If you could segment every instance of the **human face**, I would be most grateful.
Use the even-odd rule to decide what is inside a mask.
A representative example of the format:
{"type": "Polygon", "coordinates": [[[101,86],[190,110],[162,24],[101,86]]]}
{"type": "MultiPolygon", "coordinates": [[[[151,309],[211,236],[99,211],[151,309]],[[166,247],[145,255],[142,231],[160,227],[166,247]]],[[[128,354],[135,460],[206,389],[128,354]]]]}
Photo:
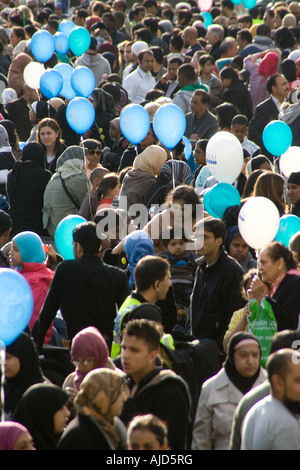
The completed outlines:
{"type": "Polygon", "coordinates": [[[154,135],[153,130],[150,128],[148,133],[144,139],[140,142],[140,146],[144,149],[151,145],[155,144],[156,140],[155,136],[154,135]]]}
{"type": "Polygon", "coordinates": [[[39,135],[41,143],[47,148],[51,148],[55,146],[56,140],[59,134],[58,132],[53,130],[52,128],[48,126],[45,126],[40,129],[39,135]]]}
{"type": "Polygon", "coordinates": [[[127,386],[123,385],[122,384],[120,392],[115,402],[112,404],[111,409],[111,415],[114,416],[120,416],[122,412],[124,405],[125,401],[128,399],[129,395],[129,391],[127,386]]]}
{"type": "Polygon", "coordinates": [[[300,380],[299,353],[298,355],[294,364],[293,360],[290,362],[288,367],[287,372],[284,378],[280,379],[281,383],[282,391],[282,402],[286,405],[288,409],[295,413],[299,413],[300,405],[300,380]]]}
{"type": "Polygon", "coordinates": [[[10,261],[12,265],[12,266],[17,267],[15,266],[20,266],[22,262],[21,255],[21,254],[15,241],[12,241],[11,247],[9,255],[10,261]]]}
{"type": "Polygon", "coordinates": [[[231,79],[229,78],[224,78],[220,77],[222,85],[225,89],[228,89],[231,85],[231,79]]]}
{"type": "Polygon", "coordinates": [[[238,124],[234,124],[236,125],[232,126],[232,132],[238,139],[241,143],[243,142],[248,133],[248,129],[246,125],[238,124]]]}
{"type": "Polygon", "coordinates": [[[132,60],[132,55],[131,46],[125,46],[124,52],[124,56],[125,62],[128,62],[132,60]]]}
{"type": "Polygon", "coordinates": [[[284,76],[281,76],[277,77],[275,84],[272,88],[272,94],[279,100],[283,100],[288,95],[289,91],[289,87],[288,82],[284,76]]]}
{"type": "Polygon", "coordinates": [[[151,72],[152,69],[154,64],[154,59],[152,54],[147,53],[145,54],[144,54],[141,61],[139,61],[139,65],[142,70],[147,73],[147,72],[151,72]]]}
{"type": "Polygon", "coordinates": [[[177,76],[177,74],[179,66],[177,63],[169,63],[167,67],[167,69],[169,76],[170,80],[176,80],[177,76]]]}
{"type": "Polygon", "coordinates": [[[169,269],[161,282],[160,280],[156,281],[155,286],[156,290],[157,300],[164,300],[166,297],[168,292],[171,285],[171,277],[169,269]]]}
{"type": "Polygon", "coordinates": [[[78,370],[85,375],[89,372],[94,369],[95,365],[95,363],[93,359],[88,358],[84,358],[80,357],[73,360],[73,363],[78,370]]]}
{"type": "Polygon", "coordinates": [[[194,94],[193,94],[190,101],[190,106],[191,112],[197,115],[198,116],[202,116],[206,109],[207,105],[202,103],[202,97],[198,95],[194,94]]]}
{"type": "Polygon", "coordinates": [[[271,29],[274,29],[275,27],[275,18],[271,16],[270,15],[268,11],[266,11],[263,16],[263,22],[268,25],[269,25],[271,29]]]}
{"type": "Polygon", "coordinates": [[[100,162],[101,157],[103,152],[102,153],[102,149],[100,149],[99,147],[95,149],[91,149],[87,150],[86,154],[87,164],[89,169],[93,169],[97,167],[97,166],[100,162]]]}
{"type": "Polygon", "coordinates": [[[140,451],[145,450],[162,450],[166,449],[166,445],[161,446],[155,434],[149,430],[145,429],[136,429],[132,432],[128,449],[140,451]]]}
{"type": "Polygon", "coordinates": [[[300,76],[300,61],[299,61],[297,62],[296,63],[296,70],[297,78],[299,78],[300,76]]]}
{"type": "Polygon", "coordinates": [[[5,375],[5,376],[8,380],[9,379],[13,378],[19,373],[21,366],[19,358],[8,353],[6,353],[5,375]]]}
{"type": "Polygon", "coordinates": [[[142,339],[132,335],[128,335],[125,333],[122,340],[121,347],[121,359],[123,371],[127,374],[133,377],[134,380],[137,384],[141,379],[144,376],[152,370],[154,366],[156,358],[158,354],[158,350],[150,351],[147,343],[142,339]]]}
{"type": "Polygon", "coordinates": [[[259,255],[258,262],[258,267],[261,277],[262,282],[270,282],[272,283],[276,281],[281,274],[284,274],[284,265],[283,258],[279,258],[278,260],[274,261],[272,259],[268,254],[267,249],[263,249],[259,255]]]}
{"type": "Polygon", "coordinates": [[[194,160],[197,165],[205,165],[206,161],[206,158],[205,153],[201,147],[199,146],[201,145],[196,144],[193,152],[194,160]]]}
{"type": "Polygon", "coordinates": [[[213,63],[211,61],[207,61],[206,63],[201,66],[201,70],[204,75],[206,76],[210,76],[212,74],[214,67],[213,63]]]}
{"type": "Polygon", "coordinates": [[[186,245],[184,240],[180,239],[171,239],[168,244],[167,247],[167,248],[169,252],[172,256],[182,256],[186,249],[186,245]]]}
{"type": "Polygon", "coordinates": [[[295,204],[299,201],[300,197],[300,186],[293,183],[288,183],[287,186],[287,196],[291,204],[295,204]]]}
{"type": "Polygon", "coordinates": [[[247,243],[240,237],[238,237],[233,239],[230,245],[230,248],[229,252],[230,256],[231,256],[239,262],[242,262],[246,257],[249,251],[249,247],[247,243]]]}
{"type": "Polygon", "coordinates": [[[183,73],[178,73],[177,76],[177,80],[180,88],[183,88],[186,84],[187,82],[185,77],[183,73]]]}
{"type": "Polygon", "coordinates": [[[196,252],[201,256],[205,256],[205,258],[208,264],[215,260],[219,252],[220,247],[222,243],[222,241],[221,237],[216,238],[214,234],[204,229],[203,236],[203,246],[196,252]]]}
{"type": "Polygon", "coordinates": [[[34,446],[33,440],[29,432],[25,432],[21,434],[20,434],[16,441],[15,446],[13,450],[36,450],[34,446]]]}
{"type": "Polygon", "coordinates": [[[208,29],[205,37],[207,40],[209,44],[214,45],[219,39],[217,35],[215,33],[208,29]]]}
{"type": "Polygon", "coordinates": [[[234,353],[234,363],[238,373],[244,377],[252,377],[257,371],[259,367],[260,359],[260,352],[259,345],[253,343],[245,344],[237,348],[237,349],[234,353]]]}
{"type": "Polygon", "coordinates": [[[17,36],[13,30],[11,30],[9,34],[9,36],[10,44],[14,47],[20,42],[20,38],[17,36]]]}
{"type": "Polygon", "coordinates": [[[68,405],[63,405],[54,415],[54,433],[57,434],[61,434],[64,430],[67,422],[70,415],[70,411],[67,406],[68,405]]]}

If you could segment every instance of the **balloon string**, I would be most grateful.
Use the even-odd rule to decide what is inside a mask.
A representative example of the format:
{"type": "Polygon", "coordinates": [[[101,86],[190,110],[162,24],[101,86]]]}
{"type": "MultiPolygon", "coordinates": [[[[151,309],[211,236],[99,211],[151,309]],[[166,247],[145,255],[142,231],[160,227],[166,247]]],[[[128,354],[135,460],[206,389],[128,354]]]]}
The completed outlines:
{"type": "Polygon", "coordinates": [[[4,391],[5,371],[6,356],[5,351],[5,344],[0,339],[0,357],[1,377],[1,381],[0,388],[1,386],[0,395],[1,416],[1,421],[5,421],[5,396],[4,391]]]}
{"type": "Polygon", "coordinates": [[[170,153],[172,164],[172,179],[173,191],[175,188],[175,180],[174,167],[173,163],[174,159],[173,157],[173,153],[171,150],[170,153]]]}

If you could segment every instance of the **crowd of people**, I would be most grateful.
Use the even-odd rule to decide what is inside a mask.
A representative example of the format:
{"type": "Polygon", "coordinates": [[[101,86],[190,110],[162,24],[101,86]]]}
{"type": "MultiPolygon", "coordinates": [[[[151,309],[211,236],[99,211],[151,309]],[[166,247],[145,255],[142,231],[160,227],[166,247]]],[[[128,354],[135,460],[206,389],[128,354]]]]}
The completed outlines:
{"type": "Polygon", "coordinates": [[[32,291],[33,311],[27,327],[5,349],[5,367],[1,369],[1,395],[0,450],[296,450],[300,450],[299,343],[300,232],[294,234],[287,245],[272,238],[260,251],[247,242],[238,225],[242,206],[254,197],[266,197],[276,206],[279,218],[289,214],[300,218],[300,173],[298,165],[287,175],[281,172],[278,156],[271,154],[262,134],[269,122],[280,120],[290,126],[293,146],[299,146],[300,3],[259,1],[249,9],[242,2],[189,0],[182,2],[107,0],[5,1],[0,4],[0,269],[14,269],[26,279],[32,291]],[[80,57],[56,52],[43,66],[52,70],[57,64],[88,67],[94,74],[96,87],[88,98],[95,111],[95,121],[82,136],[76,132],[67,118],[68,99],[63,93],[50,99],[28,84],[24,71],[27,65],[37,61],[30,46],[33,35],[43,29],[55,36],[65,19],[90,31],[90,46],[80,57]],[[234,135],[242,149],[243,166],[233,185],[238,192],[241,204],[229,205],[219,218],[205,206],[205,195],[217,183],[206,162],[207,145],[219,131],[234,135]],[[172,150],[155,135],[155,112],[170,102],[182,110],[186,123],[184,134],[172,150]],[[148,133],[139,143],[132,142],[122,127],[122,112],[130,103],[143,106],[151,119],[148,133]],[[276,332],[268,340],[268,356],[265,362],[262,339],[252,328],[254,305],[261,313],[267,304],[276,332]],[[73,214],[82,218],[72,233],[72,257],[68,258],[57,248],[55,236],[60,223],[73,214]],[[139,214],[133,207],[145,208],[139,214]]]}

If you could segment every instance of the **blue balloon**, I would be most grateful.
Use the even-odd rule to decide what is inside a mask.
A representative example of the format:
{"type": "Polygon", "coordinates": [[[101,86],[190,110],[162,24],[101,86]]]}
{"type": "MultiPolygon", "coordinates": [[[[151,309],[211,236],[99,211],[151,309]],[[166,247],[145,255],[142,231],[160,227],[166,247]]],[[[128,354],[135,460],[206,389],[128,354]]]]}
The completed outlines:
{"type": "Polygon", "coordinates": [[[209,25],[211,25],[213,21],[213,17],[212,17],[211,13],[207,12],[201,12],[201,16],[203,16],[204,20],[204,25],[206,29],[209,25]]]}
{"type": "Polygon", "coordinates": [[[63,33],[58,31],[58,32],[54,34],[55,52],[62,54],[66,54],[68,51],[69,50],[68,37],[67,35],[63,33]]]}
{"type": "Polygon", "coordinates": [[[288,150],[292,143],[293,137],[292,131],[288,124],[282,121],[278,120],[274,120],[267,124],[264,129],[262,136],[263,144],[270,154],[276,156],[280,156],[288,150]]]}
{"type": "Polygon", "coordinates": [[[289,243],[292,236],[298,232],[300,231],[300,218],[295,215],[291,214],[289,215],[285,215],[280,218],[278,231],[275,237],[275,241],[283,243],[285,246],[289,247],[289,243]]]}
{"type": "Polygon", "coordinates": [[[219,183],[214,185],[206,195],[206,199],[207,209],[204,201],[204,205],[205,208],[213,217],[222,218],[226,209],[231,206],[239,205],[241,204],[240,195],[237,189],[233,186],[227,183],[219,183]]]}
{"type": "Polygon", "coordinates": [[[248,9],[251,9],[255,7],[256,5],[256,0],[242,0],[243,2],[244,7],[248,9]]]}
{"type": "Polygon", "coordinates": [[[85,28],[81,26],[76,26],[71,32],[69,36],[69,47],[75,56],[80,56],[84,53],[86,52],[90,45],[91,41],[91,37],[89,31],[85,28]]]}
{"type": "Polygon", "coordinates": [[[74,69],[71,75],[71,85],[77,96],[86,97],[90,96],[96,86],[94,73],[88,68],[84,66],[79,66],[74,69]]]}
{"type": "Polygon", "coordinates": [[[138,104],[128,104],[122,111],[120,115],[120,127],[123,134],[130,142],[136,145],[142,141],[147,135],[149,131],[151,122],[150,121],[150,116],[146,109],[142,106],[138,104]]]}
{"type": "Polygon", "coordinates": [[[86,219],[80,216],[76,215],[69,215],[60,221],[56,228],[54,236],[55,245],[58,252],[65,260],[69,260],[74,259],[73,246],[73,232],[76,227],[80,224],[87,221],[86,219]]]}
{"type": "Polygon", "coordinates": [[[209,213],[209,215],[210,215],[215,218],[219,218],[217,214],[215,213],[214,212],[210,205],[210,203],[209,196],[212,188],[208,188],[204,195],[203,200],[204,207],[205,211],[209,213]]]}
{"type": "Polygon", "coordinates": [[[66,111],[66,118],[68,123],[72,129],[76,132],[81,135],[88,131],[94,123],[95,117],[95,110],[93,105],[88,99],[81,97],[75,97],[68,105],[66,111]]]}
{"type": "Polygon", "coordinates": [[[60,95],[69,100],[70,101],[77,96],[71,85],[71,76],[74,69],[71,65],[63,63],[58,63],[60,64],[55,65],[54,69],[55,71],[59,72],[63,79],[63,87],[60,93],[60,95]]]}
{"type": "Polygon", "coordinates": [[[185,146],[184,149],[184,153],[187,160],[191,157],[193,151],[191,142],[190,141],[187,137],[183,136],[182,138],[184,142],[185,146]]]}
{"type": "Polygon", "coordinates": [[[186,127],[186,119],[183,111],[179,107],[174,104],[167,104],[163,105],[155,112],[153,120],[153,126],[155,134],[159,140],[166,148],[170,150],[174,149],[179,142],[183,138],[186,127]]]}
{"type": "Polygon", "coordinates": [[[43,95],[49,99],[56,97],[59,95],[63,87],[63,79],[60,73],[57,71],[53,69],[54,70],[46,70],[46,72],[41,76],[40,83],[40,89],[43,95]]]}
{"type": "Polygon", "coordinates": [[[50,59],[53,55],[55,51],[55,44],[54,39],[52,35],[49,31],[45,30],[39,30],[32,36],[30,44],[31,51],[35,58],[40,62],[44,62],[50,59]]]}
{"type": "Polygon", "coordinates": [[[58,32],[60,32],[64,34],[69,38],[69,36],[72,31],[76,26],[76,24],[70,20],[64,19],[59,24],[58,28],[58,32]]]}
{"type": "Polygon", "coordinates": [[[0,271],[0,309],[1,313],[0,318],[0,340],[4,342],[5,346],[10,345],[22,332],[27,327],[33,311],[33,295],[30,287],[26,279],[18,272],[12,269],[6,268],[2,268],[0,271]]]}

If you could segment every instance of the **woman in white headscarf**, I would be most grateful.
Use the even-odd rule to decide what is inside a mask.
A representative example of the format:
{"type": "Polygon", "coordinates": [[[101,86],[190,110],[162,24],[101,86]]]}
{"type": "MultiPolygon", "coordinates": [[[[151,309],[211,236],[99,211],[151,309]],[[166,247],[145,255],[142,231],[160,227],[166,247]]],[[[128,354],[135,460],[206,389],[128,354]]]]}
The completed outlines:
{"type": "Polygon", "coordinates": [[[45,190],[44,196],[43,219],[43,223],[44,227],[48,232],[50,236],[54,235],[57,226],[62,219],[71,214],[77,214],[83,200],[86,194],[91,187],[89,180],[84,170],[84,153],[82,148],[78,146],[69,146],[57,160],[56,172],[54,173],[45,190]]]}

